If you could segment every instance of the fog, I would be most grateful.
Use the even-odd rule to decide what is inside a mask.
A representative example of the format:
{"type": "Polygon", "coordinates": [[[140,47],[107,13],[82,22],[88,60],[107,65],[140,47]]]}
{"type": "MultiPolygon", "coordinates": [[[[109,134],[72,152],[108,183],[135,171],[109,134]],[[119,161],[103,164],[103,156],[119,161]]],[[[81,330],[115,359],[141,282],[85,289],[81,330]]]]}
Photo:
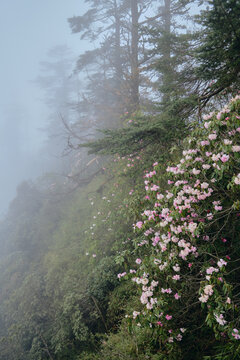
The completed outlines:
{"type": "Polygon", "coordinates": [[[237,30],[240,24],[240,1],[161,0],[2,0],[0,7],[1,75],[0,92],[1,196],[0,211],[0,360],[80,360],[192,359],[193,353],[196,359],[216,359],[240,356],[240,348],[235,341],[240,339],[239,318],[235,316],[239,300],[239,250],[238,238],[240,215],[239,205],[240,191],[240,98],[239,94],[240,42],[237,30]]]}
{"type": "MultiPolygon", "coordinates": [[[[105,60],[102,54],[96,61],[94,52],[88,57],[84,54],[77,65],[86,69],[90,58],[90,68],[84,71],[93,71],[90,83],[95,92],[94,96],[99,99],[98,123],[96,123],[94,112],[88,106],[88,101],[81,92],[88,91],[88,85],[80,83],[84,81],[83,74],[81,80],[74,72],[79,56],[89,49],[93,49],[95,43],[90,40],[95,37],[98,45],[101,40],[101,36],[95,29],[85,41],[81,40],[75,23],[74,16],[82,16],[88,9],[84,0],[70,0],[66,1],[52,0],[37,1],[29,0],[11,0],[0,2],[0,42],[2,51],[1,57],[0,110],[0,138],[1,144],[0,165],[3,170],[0,179],[1,194],[0,215],[6,213],[9,202],[14,198],[16,191],[16,186],[23,180],[33,179],[49,171],[59,170],[58,166],[66,160],[61,159],[61,155],[64,150],[64,144],[61,138],[62,132],[61,117],[73,124],[81,112],[81,123],[83,127],[86,141],[89,134],[89,129],[95,131],[98,126],[106,127],[113,126],[112,116],[114,112],[120,119],[125,110],[129,110],[126,101],[125,93],[129,86],[119,83],[119,94],[113,100],[113,93],[103,85],[107,71],[110,80],[113,73],[112,60],[108,63],[108,56],[112,46],[107,40],[110,35],[102,36],[103,41],[102,50],[108,54],[105,60]],[[80,112],[77,107],[69,106],[73,102],[77,103],[80,92],[83,100],[80,112]],[[51,136],[53,147],[49,146],[48,136],[51,136]],[[68,22],[68,18],[72,18],[72,22],[68,22]]],[[[116,62],[114,71],[119,72],[119,78],[123,77],[122,64],[116,62]]],[[[146,15],[148,16],[157,9],[154,1],[146,15]]],[[[121,45],[123,49],[128,47],[127,38],[123,37],[121,45]]],[[[131,73],[130,67],[126,64],[124,71],[131,73]]],[[[113,87],[117,85],[111,80],[107,86],[113,87]]],[[[143,84],[139,89],[145,91],[147,87],[143,84]]],[[[150,93],[150,101],[154,95],[150,93]]],[[[91,99],[91,93],[86,95],[91,99]]],[[[114,126],[118,126],[117,120],[114,126]]],[[[131,99],[133,103],[137,100],[131,99]]]]}
{"type": "Polygon", "coordinates": [[[0,121],[0,139],[1,143],[0,164],[2,170],[0,181],[1,193],[0,214],[6,212],[10,200],[14,197],[16,186],[24,179],[34,178],[48,170],[48,165],[51,161],[47,153],[43,153],[43,149],[46,139],[46,133],[43,129],[47,126],[52,111],[46,103],[46,91],[35,81],[41,74],[41,62],[49,60],[49,51],[57,46],[63,46],[71,49],[73,62],[68,70],[70,76],[77,56],[87,47],[87,43],[81,42],[78,35],[72,34],[67,19],[72,16],[80,14],[85,11],[83,0],[70,0],[66,1],[52,0],[35,1],[31,0],[10,0],[0,2],[0,42],[1,46],[0,121]]]}

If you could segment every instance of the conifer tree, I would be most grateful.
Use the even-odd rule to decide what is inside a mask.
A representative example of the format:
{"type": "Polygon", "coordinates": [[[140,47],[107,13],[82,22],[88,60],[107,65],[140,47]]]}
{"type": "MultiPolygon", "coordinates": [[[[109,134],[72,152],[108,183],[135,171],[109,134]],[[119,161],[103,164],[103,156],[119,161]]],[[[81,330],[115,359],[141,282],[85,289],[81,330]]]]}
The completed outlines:
{"type": "Polygon", "coordinates": [[[204,81],[204,86],[202,94],[200,98],[204,106],[213,96],[220,93],[224,90],[230,91],[239,89],[240,59],[240,0],[209,0],[204,2],[208,5],[207,9],[202,12],[200,20],[203,27],[201,34],[201,44],[197,52],[197,57],[200,64],[197,70],[197,77],[204,81]]]}
{"type": "MultiPolygon", "coordinates": [[[[144,86],[143,75],[150,78],[153,74],[156,80],[155,88],[158,88],[158,93],[153,94],[159,98],[154,107],[151,101],[151,110],[145,115],[138,116],[130,127],[129,126],[115,131],[108,130],[102,131],[106,137],[90,144],[91,152],[131,153],[145,148],[150,144],[170,144],[176,137],[177,132],[182,136],[185,129],[185,119],[193,110],[197,103],[195,99],[189,98],[186,103],[185,97],[191,95],[192,88],[186,74],[190,63],[190,51],[192,36],[187,31],[183,32],[183,25],[179,23],[179,17],[183,18],[187,13],[187,6],[191,1],[184,1],[166,0],[161,2],[162,7],[158,5],[156,15],[137,22],[139,23],[133,27],[138,29],[138,37],[146,38],[145,51],[143,59],[144,67],[144,72],[138,65],[138,78],[134,78],[140,85],[132,84],[136,90],[144,86]],[[177,31],[178,26],[181,28],[181,32],[177,31]]],[[[138,62],[141,63],[141,54],[138,54],[138,62]]],[[[133,55],[132,63],[136,55],[132,51],[133,55]]],[[[131,2],[132,6],[136,6],[135,2],[131,2]]],[[[136,100],[139,95],[135,94],[136,100]]],[[[149,87],[153,87],[152,82],[149,87]]],[[[152,92],[151,96],[154,97],[152,92]]]]}
{"type": "Polygon", "coordinates": [[[92,42],[97,41],[99,45],[95,48],[87,51],[79,56],[76,67],[76,71],[85,73],[86,86],[82,98],[79,103],[80,112],[88,106],[88,111],[91,118],[97,119],[97,127],[100,128],[112,126],[112,116],[118,117],[123,113],[124,105],[122,94],[123,72],[123,59],[121,45],[121,23],[122,19],[126,14],[126,9],[118,0],[104,1],[91,0],[87,1],[90,6],[86,13],[81,16],[76,16],[68,20],[73,33],[80,33],[82,39],[92,42]]]}
{"type": "Polygon", "coordinates": [[[91,41],[98,40],[99,46],[93,50],[89,50],[80,56],[77,65],[77,71],[87,71],[87,75],[86,80],[88,84],[86,95],[87,99],[91,102],[99,105],[95,114],[98,118],[101,105],[103,109],[102,119],[110,118],[109,122],[102,122],[106,126],[111,128],[111,121],[113,124],[113,118],[118,118],[125,112],[131,113],[136,111],[139,107],[140,103],[146,100],[146,91],[143,96],[143,89],[152,87],[151,81],[144,76],[154,71],[149,65],[151,61],[152,57],[151,49],[154,45],[149,41],[149,35],[145,30],[146,26],[151,22],[154,17],[155,21],[160,15],[157,6],[160,1],[138,0],[133,0],[129,1],[123,0],[113,0],[100,2],[95,0],[88,1],[90,8],[83,16],[74,17],[68,20],[74,33],[81,33],[81,38],[91,41]]]}

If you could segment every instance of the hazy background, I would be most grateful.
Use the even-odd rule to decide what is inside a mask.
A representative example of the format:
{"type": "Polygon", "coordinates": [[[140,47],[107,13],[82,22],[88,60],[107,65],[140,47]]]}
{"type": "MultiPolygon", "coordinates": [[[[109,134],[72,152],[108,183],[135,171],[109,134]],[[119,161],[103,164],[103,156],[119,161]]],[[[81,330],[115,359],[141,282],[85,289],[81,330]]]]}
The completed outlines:
{"type": "Polygon", "coordinates": [[[0,166],[2,170],[0,181],[1,194],[0,209],[0,216],[4,213],[10,200],[14,197],[17,184],[22,180],[42,174],[47,169],[41,149],[46,138],[46,133],[42,130],[46,125],[50,110],[44,102],[44,91],[35,81],[41,72],[40,62],[48,60],[48,54],[51,49],[62,44],[72,50],[72,56],[76,58],[89,45],[79,40],[79,35],[71,34],[67,19],[75,15],[80,15],[85,12],[86,8],[83,0],[6,0],[0,2],[0,44],[1,48],[0,87],[0,142],[1,146],[0,157],[0,166]]]}

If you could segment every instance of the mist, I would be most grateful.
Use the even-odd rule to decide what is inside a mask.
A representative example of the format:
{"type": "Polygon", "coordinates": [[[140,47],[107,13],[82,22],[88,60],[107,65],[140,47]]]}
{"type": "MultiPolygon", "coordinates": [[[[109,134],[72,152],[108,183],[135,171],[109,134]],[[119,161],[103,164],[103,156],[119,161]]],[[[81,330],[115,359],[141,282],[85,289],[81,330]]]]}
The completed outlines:
{"type": "Polygon", "coordinates": [[[41,3],[29,0],[20,1],[12,0],[0,3],[0,30],[1,58],[0,111],[0,130],[1,146],[0,163],[3,169],[0,184],[2,191],[0,209],[0,215],[6,213],[9,204],[16,194],[16,187],[23,180],[33,179],[47,171],[56,170],[56,163],[60,163],[61,151],[52,153],[45,148],[49,135],[47,131],[51,115],[59,116],[61,109],[49,107],[47,96],[43,88],[35,81],[41,74],[41,62],[49,61],[48,56],[50,50],[58,46],[70,48],[72,53],[71,63],[68,68],[66,76],[70,76],[74,69],[77,55],[87,47],[86,42],[80,41],[78,36],[73,36],[67,22],[67,18],[83,12],[85,5],[76,0],[66,2],[52,1],[42,1],[41,3]]]}
{"type": "Polygon", "coordinates": [[[0,165],[2,170],[0,180],[1,195],[0,212],[0,360],[135,360],[240,359],[239,273],[240,259],[239,231],[240,219],[240,1],[224,0],[42,0],[11,0],[0,3],[1,80],[0,87],[0,165]]]}

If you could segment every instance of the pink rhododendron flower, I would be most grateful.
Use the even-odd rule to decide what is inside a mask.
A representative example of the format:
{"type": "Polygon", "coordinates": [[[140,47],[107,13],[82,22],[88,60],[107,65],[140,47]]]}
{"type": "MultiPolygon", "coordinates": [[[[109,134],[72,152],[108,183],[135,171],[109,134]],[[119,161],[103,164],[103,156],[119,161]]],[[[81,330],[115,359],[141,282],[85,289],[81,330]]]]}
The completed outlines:
{"type": "Polygon", "coordinates": [[[201,185],[202,190],[203,189],[207,189],[209,186],[209,184],[205,182],[204,181],[201,185]]]}
{"type": "Polygon", "coordinates": [[[173,270],[177,272],[181,271],[180,270],[180,268],[178,264],[177,263],[174,267],[173,265],[173,270]]]}
{"type": "Polygon", "coordinates": [[[141,296],[140,300],[142,304],[147,304],[148,302],[148,298],[144,292],[141,296]]]}
{"type": "Polygon", "coordinates": [[[171,294],[172,292],[171,288],[166,289],[162,288],[161,291],[162,293],[166,293],[171,294]]]}
{"type": "Polygon", "coordinates": [[[229,159],[229,155],[223,154],[220,159],[222,159],[220,160],[224,163],[228,161],[229,159]]]}
{"type": "Polygon", "coordinates": [[[139,314],[140,316],[140,312],[136,311],[133,311],[133,319],[137,319],[136,318],[139,314]]]}
{"type": "Polygon", "coordinates": [[[210,220],[214,219],[213,218],[213,217],[212,213],[208,213],[207,215],[207,219],[210,220]]]}
{"type": "Polygon", "coordinates": [[[225,325],[227,323],[226,319],[225,321],[222,314],[218,315],[215,313],[214,315],[217,322],[221,325],[225,325]]]}
{"type": "Polygon", "coordinates": [[[151,191],[157,191],[159,188],[159,186],[154,184],[153,186],[152,184],[151,191]]]}
{"type": "Polygon", "coordinates": [[[221,156],[221,154],[216,154],[218,155],[214,154],[212,155],[212,159],[214,162],[218,161],[221,156]]]}
{"type": "Polygon", "coordinates": [[[211,143],[207,140],[204,140],[200,142],[201,146],[209,145],[211,143]]]}
{"type": "Polygon", "coordinates": [[[234,183],[237,185],[240,185],[240,172],[234,179],[234,183]]]}
{"type": "Polygon", "coordinates": [[[188,226],[189,231],[193,233],[196,229],[197,227],[197,223],[191,222],[188,226]]]}
{"type": "Polygon", "coordinates": [[[217,264],[219,267],[220,269],[222,266],[226,266],[227,264],[227,262],[222,259],[220,259],[217,263],[217,264]]]}
{"type": "Polygon", "coordinates": [[[201,171],[194,168],[192,171],[192,172],[194,175],[198,175],[201,171]]]}
{"type": "Polygon", "coordinates": [[[122,276],[123,278],[126,274],[126,272],[122,272],[124,273],[120,273],[116,276],[120,279],[122,276]]]}
{"type": "Polygon", "coordinates": [[[226,139],[224,139],[224,144],[227,145],[231,145],[232,144],[232,140],[226,139]]]}
{"type": "Polygon", "coordinates": [[[232,335],[235,339],[239,340],[240,339],[240,335],[238,334],[238,330],[237,329],[233,329],[232,335]]]}
{"type": "Polygon", "coordinates": [[[178,341],[181,341],[182,339],[182,335],[180,334],[179,333],[176,337],[177,342],[178,341]]]}
{"type": "Polygon", "coordinates": [[[143,222],[142,221],[138,221],[135,226],[140,229],[142,228],[143,224],[143,222]]]}
{"type": "Polygon", "coordinates": [[[176,275],[172,276],[172,279],[175,280],[180,280],[180,275],[176,275]]]}
{"type": "Polygon", "coordinates": [[[157,194],[157,200],[161,200],[165,197],[164,196],[163,194],[157,194]]]}
{"type": "Polygon", "coordinates": [[[232,146],[233,153],[234,152],[240,152],[240,146],[238,145],[234,145],[236,146],[232,146]]]}
{"type": "Polygon", "coordinates": [[[136,270],[132,269],[131,268],[129,272],[132,273],[136,273],[136,270]]]}
{"type": "Polygon", "coordinates": [[[149,303],[147,303],[146,306],[148,310],[152,310],[153,308],[153,304],[149,303]]]}
{"type": "Polygon", "coordinates": [[[143,285],[147,285],[149,281],[147,278],[143,278],[142,277],[141,282],[143,285]]]}
{"type": "Polygon", "coordinates": [[[219,270],[219,269],[212,267],[206,269],[206,273],[211,275],[213,272],[218,272],[219,270]]]}
{"type": "Polygon", "coordinates": [[[208,295],[205,294],[201,295],[201,297],[199,299],[200,302],[205,303],[208,301],[209,297],[208,295]]]}
{"type": "Polygon", "coordinates": [[[204,125],[205,128],[208,129],[211,123],[211,121],[207,122],[205,122],[204,125]]]}
{"type": "Polygon", "coordinates": [[[151,287],[153,288],[157,286],[158,285],[158,281],[153,280],[151,283],[151,287]]]}
{"type": "Polygon", "coordinates": [[[215,140],[217,137],[217,136],[214,132],[213,134],[211,134],[207,137],[211,140],[215,140]]]}
{"type": "Polygon", "coordinates": [[[213,293],[213,286],[211,285],[206,285],[204,289],[204,293],[209,296],[211,296],[213,293]]]}

